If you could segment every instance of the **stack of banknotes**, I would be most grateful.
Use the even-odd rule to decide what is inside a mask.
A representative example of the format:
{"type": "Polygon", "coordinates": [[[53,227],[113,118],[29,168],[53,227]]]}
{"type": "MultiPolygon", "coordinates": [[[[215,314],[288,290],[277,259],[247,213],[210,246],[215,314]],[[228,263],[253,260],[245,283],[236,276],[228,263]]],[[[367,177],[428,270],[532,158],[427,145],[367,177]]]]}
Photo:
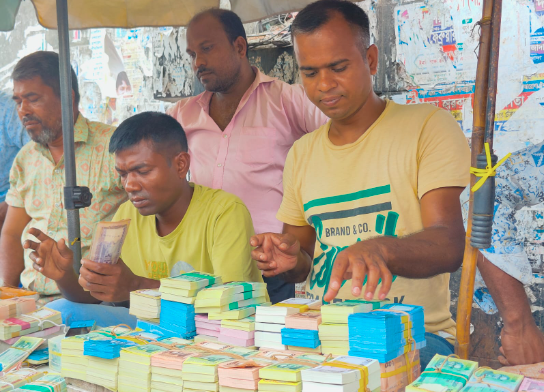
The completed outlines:
{"type": "Polygon", "coordinates": [[[196,314],[195,319],[196,333],[199,335],[203,335],[216,339],[212,339],[215,340],[219,337],[221,325],[221,320],[209,320],[207,314],[196,314]]]}
{"type": "Polygon", "coordinates": [[[355,313],[349,316],[349,344],[350,348],[349,355],[377,359],[381,364],[392,360],[405,353],[425,347],[425,335],[423,311],[422,306],[398,304],[386,304],[381,309],[365,313],[355,313]]]}
{"type": "Polygon", "coordinates": [[[86,335],[79,335],[66,338],[61,341],[61,350],[62,354],[61,367],[61,376],[73,378],[80,380],[87,381],[88,358],[83,355],[85,340],[89,339],[89,335],[94,336],[96,334],[91,333],[86,335]]]}
{"type": "Polygon", "coordinates": [[[522,383],[519,388],[519,392],[532,392],[543,391],[544,389],[544,381],[542,380],[537,380],[525,377],[522,383]]]}
{"type": "Polygon", "coordinates": [[[436,354],[431,360],[419,378],[406,387],[406,392],[439,391],[458,392],[466,385],[478,366],[476,362],[449,357],[450,358],[436,354]]]}
{"type": "Polygon", "coordinates": [[[260,379],[258,385],[258,392],[275,392],[280,390],[284,392],[300,392],[302,389],[302,377],[301,372],[304,370],[310,369],[319,365],[318,363],[311,364],[310,361],[305,361],[301,363],[297,362],[286,362],[288,361],[270,365],[259,370],[259,375],[260,379]]]}
{"type": "Polygon", "coordinates": [[[218,368],[219,388],[220,392],[255,392],[258,390],[259,374],[259,370],[264,367],[271,365],[269,361],[262,361],[251,359],[246,360],[234,360],[220,364],[218,368]]]}
{"type": "Polygon", "coordinates": [[[0,392],[4,392],[11,391],[15,388],[20,387],[28,383],[36,380],[43,376],[44,372],[43,371],[27,368],[23,368],[6,373],[0,377],[0,392]]]}
{"type": "Polygon", "coordinates": [[[182,367],[183,385],[183,392],[210,391],[216,392],[219,388],[218,379],[218,366],[223,363],[234,360],[232,356],[213,354],[205,354],[202,355],[190,357],[185,360],[182,367]]]}
{"type": "Polygon", "coordinates": [[[138,290],[130,293],[130,306],[129,313],[135,316],[139,319],[152,321],[158,323],[159,321],[161,305],[161,292],[157,290],[146,289],[144,290],[138,290]]]}
{"type": "Polygon", "coordinates": [[[323,323],[332,324],[348,324],[348,315],[356,313],[366,313],[379,308],[387,303],[384,301],[375,301],[353,300],[347,300],[343,302],[339,302],[323,305],[321,308],[322,319],[323,323]]]}
{"type": "Polygon", "coordinates": [[[255,319],[256,323],[255,328],[255,346],[281,350],[287,350],[287,346],[282,343],[281,331],[285,326],[285,320],[288,315],[304,312],[310,309],[310,306],[316,306],[319,301],[315,301],[307,299],[291,298],[271,306],[257,306],[255,319]]]}
{"type": "Polygon", "coordinates": [[[317,349],[321,344],[317,330],[296,329],[288,328],[282,328],[281,330],[282,344],[286,346],[294,346],[303,348],[317,349]]]}
{"type": "Polygon", "coordinates": [[[122,348],[138,345],[134,340],[120,339],[105,337],[97,337],[84,341],[84,349],[83,354],[86,356],[92,356],[107,359],[112,359],[120,357],[120,352],[122,348]]]}
{"type": "Polygon", "coordinates": [[[41,345],[45,340],[41,338],[27,337],[23,337],[5,351],[0,354],[0,372],[7,372],[24,361],[27,357],[41,345]]]}
{"type": "Polygon", "coordinates": [[[221,320],[220,331],[218,337],[218,341],[223,343],[245,347],[255,347],[255,318],[251,316],[240,320],[221,320]]]}
{"type": "Polygon", "coordinates": [[[508,392],[520,390],[521,392],[526,390],[519,388],[525,376],[488,369],[477,369],[472,375],[466,385],[460,390],[463,392],[508,392]]]}
{"type": "Polygon", "coordinates": [[[151,387],[151,357],[155,354],[169,350],[162,346],[151,344],[145,344],[121,349],[119,361],[118,388],[119,392],[148,392],[151,387]]]}
{"type": "Polygon", "coordinates": [[[172,332],[174,336],[189,339],[193,338],[196,334],[195,313],[194,306],[189,304],[161,299],[161,303],[160,326],[164,329],[172,332]]]}
{"type": "Polygon", "coordinates": [[[188,358],[203,353],[196,350],[190,350],[183,348],[176,350],[171,350],[159,353],[151,357],[151,391],[161,392],[182,391],[183,383],[182,370],[184,361],[188,358]]]}
{"type": "Polygon", "coordinates": [[[61,345],[63,338],[64,340],[64,335],[60,335],[49,339],[48,338],[49,357],[49,368],[53,371],[59,373],[61,372],[62,360],[62,355],[61,357],[62,350],[61,345]]]}
{"type": "Polygon", "coordinates": [[[213,319],[223,319],[221,313],[226,313],[228,317],[232,319],[232,315],[241,313],[238,310],[245,309],[241,314],[242,318],[249,316],[248,312],[257,305],[262,304],[267,302],[266,285],[265,283],[232,282],[227,284],[211,287],[203,290],[197,293],[195,303],[195,312],[200,313],[211,314],[213,319]]]}
{"type": "Polygon", "coordinates": [[[302,376],[303,392],[352,392],[369,390],[379,392],[380,386],[380,369],[379,364],[376,360],[361,358],[343,356],[314,368],[303,370],[301,374],[302,376]]]}
{"type": "Polygon", "coordinates": [[[0,321],[0,340],[7,340],[15,337],[27,335],[62,324],[62,318],[60,312],[50,309],[44,307],[39,310],[26,314],[15,317],[5,319],[0,321]]]}
{"type": "Polygon", "coordinates": [[[400,356],[390,361],[380,364],[381,372],[381,392],[404,392],[406,386],[416,380],[421,373],[419,349],[400,356]]]}
{"type": "Polygon", "coordinates": [[[51,374],[47,374],[36,380],[31,382],[25,385],[14,391],[22,390],[23,391],[34,391],[45,392],[43,391],[52,392],[67,392],[67,385],[65,379],[59,375],[51,374]]]}
{"type": "Polygon", "coordinates": [[[0,300],[0,319],[2,320],[19,316],[23,314],[30,313],[36,310],[36,306],[35,299],[31,297],[16,297],[14,298],[0,300]]]}
{"type": "MultiPolygon", "coordinates": [[[[312,336],[315,336],[319,342],[318,346],[311,345],[307,347],[299,344],[287,345],[289,350],[296,350],[321,354],[321,344],[319,338],[318,329],[322,319],[320,310],[309,310],[307,311],[286,316],[285,321],[285,329],[291,329],[311,331],[312,336]]],[[[283,329],[282,332],[282,343],[284,344],[289,343],[289,340],[283,341],[283,329]]]]}
{"type": "Polygon", "coordinates": [[[161,293],[161,299],[170,301],[186,303],[191,305],[195,303],[197,293],[203,289],[209,287],[222,284],[221,277],[201,272],[196,272],[192,272],[184,273],[178,276],[161,279],[161,282],[159,290],[161,293]]]}

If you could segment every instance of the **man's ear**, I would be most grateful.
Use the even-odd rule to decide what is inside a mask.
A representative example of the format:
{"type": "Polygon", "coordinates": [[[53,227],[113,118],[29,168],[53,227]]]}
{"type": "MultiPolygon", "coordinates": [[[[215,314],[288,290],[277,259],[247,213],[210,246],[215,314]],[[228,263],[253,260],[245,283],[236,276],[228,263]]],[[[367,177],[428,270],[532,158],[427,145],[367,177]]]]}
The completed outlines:
{"type": "Polygon", "coordinates": [[[376,45],[373,44],[369,46],[369,47],[366,51],[366,59],[369,66],[370,72],[371,75],[375,75],[377,73],[378,63],[379,51],[376,45]]]}
{"type": "Polygon", "coordinates": [[[174,157],[174,163],[176,166],[179,178],[183,178],[183,179],[187,178],[187,174],[189,170],[190,166],[190,156],[188,152],[180,152],[179,154],[174,157]]]}
{"type": "Polygon", "coordinates": [[[245,58],[248,50],[247,42],[246,41],[243,37],[239,36],[233,43],[237,53],[238,53],[240,57],[245,58]]]}

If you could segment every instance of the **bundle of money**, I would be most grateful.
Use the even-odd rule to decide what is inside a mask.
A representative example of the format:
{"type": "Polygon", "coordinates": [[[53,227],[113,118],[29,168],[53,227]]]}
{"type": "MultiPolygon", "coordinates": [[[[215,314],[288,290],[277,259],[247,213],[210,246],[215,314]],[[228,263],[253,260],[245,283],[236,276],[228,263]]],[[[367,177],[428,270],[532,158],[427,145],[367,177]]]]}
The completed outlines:
{"type": "Polygon", "coordinates": [[[156,354],[151,357],[151,387],[152,391],[170,392],[178,390],[181,391],[183,386],[182,370],[184,361],[190,357],[198,355],[198,351],[191,351],[187,349],[181,349],[179,350],[170,350],[156,354]]]}
{"type": "Polygon", "coordinates": [[[420,376],[421,372],[419,350],[416,350],[409,353],[405,354],[385,363],[380,364],[381,376],[381,388],[382,392],[404,392],[405,387],[414,381],[420,376]]]}
{"type": "Polygon", "coordinates": [[[84,335],[79,335],[66,338],[61,340],[61,376],[73,378],[80,380],[87,381],[88,357],[83,356],[84,346],[84,342],[92,336],[99,336],[101,335],[88,334],[84,335]]]}
{"type": "Polygon", "coordinates": [[[519,392],[534,392],[543,391],[544,389],[544,381],[540,380],[537,380],[525,377],[519,388],[519,392]]]}
{"type": "Polygon", "coordinates": [[[183,392],[210,391],[217,391],[219,387],[218,384],[218,366],[222,363],[228,362],[233,360],[232,356],[212,354],[202,354],[204,355],[190,357],[184,361],[182,370],[183,382],[183,392]]]}
{"type": "MultiPolygon", "coordinates": [[[[490,369],[484,368],[476,370],[472,375],[466,385],[460,390],[463,392],[506,392],[517,391],[522,383],[524,376],[490,369]]],[[[537,385],[533,384],[533,389],[537,385]]]]}
{"type": "Polygon", "coordinates": [[[99,222],[95,229],[90,251],[89,259],[95,262],[111,264],[116,264],[120,256],[123,244],[127,234],[130,221],[130,219],[114,222],[99,222]]]}
{"type": "Polygon", "coordinates": [[[181,337],[185,339],[190,339],[194,337],[196,333],[195,314],[195,310],[193,305],[161,299],[160,326],[165,329],[176,333],[178,337],[181,337]]]}
{"type": "Polygon", "coordinates": [[[161,293],[157,290],[144,289],[146,290],[138,290],[130,293],[130,306],[129,313],[137,317],[137,318],[155,322],[159,322],[161,306],[161,293]]]}
{"type": "Polygon", "coordinates": [[[31,353],[23,363],[25,365],[32,366],[43,365],[48,363],[49,361],[49,352],[48,348],[41,348],[43,349],[38,349],[31,353]]]}
{"type": "Polygon", "coordinates": [[[153,334],[163,338],[172,337],[177,337],[179,336],[178,332],[174,331],[168,329],[163,327],[159,324],[151,321],[138,319],[136,327],[143,332],[153,334]]]}
{"type": "Polygon", "coordinates": [[[313,330],[317,331],[319,326],[322,322],[322,318],[321,311],[317,310],[310,310],[301,313],[297,313],[290,315],[286,316],[285,321],[285,327],[288,328],[294,329],[313,330]]]}
{"type": "Polygon", "coordinates": [[[326,304],[321,307],[322,321],[327,324],[347,324],[349,315],[356,313],[365,313],[374,310],[380,306],[380,302],[360,301],[353,300],[351,301],[346,301],[326,304]]]}
{"type": "Polygon", "coordinates": [[[19,316],[23,314],[30,313],[36,310],[36,302],[34,298],[26,296],[28,297],[18,297],[7,299],[0,300],[0,319],[4,319],[11,318],[19,316]]]}
{"type": "Polygon", "coordinates": [[[122,348],[138,345],[138,343],[133,340],[109,338],[95,338],[84,341],[84,348],[83,355],[97,357],[105,359],[112,359],[120,357],[120,352],[122,348]]]}
{"type": "Polygon", "coordinates": [[[148,344],[130,347],[122,349],[120,354],[119,361],[118,388],[119,392],[136,392],[140,391],[145,392],[149,392],[151,385],[151,357],[155,354],[169,350],[159,345],[148,344]]]}
{"type": "Polygon", "coordinates": [[[218,374],[220,391],[225,392],[243,391],[244,392],[252,391],[254,392],[258,390],[259,374],[260,369],[269,365],[269,362],[260,362],[257,360],[253,360],[234,360],[220,364],[218,368],[218,374]]]}
{"type": "Polygon", "coordinates": [[[5,351],[0,354],[0,372],[7,372],[22,362],[35,350],[43,343],[44,339],[38,338],[28,337],[24,337],[20,339],[13,345],[5,351]]]}
{"type": "Polygon", "coordinates": [[[184,273],[178,276],[161,279],[161,283],[159,291],[161,292],[161,298],[169,301],[180,302],[188,304],[194,304],[195,302],[197,293],[203,289],[209,287],[222,284],[221,277],[206,273],[193,271],[193,272],[184,273]]]}
{"type": "Polygon", "coordinates": [[[316,330],[295,329],[287,328],[282,328],[281,330],[282,344],[288,346],[292,346],[315,349],[321,345],[319,338],[318,331],[316,330]]]}
{"type": "Polygon", "coordinates": [[[287,391],[298,391],[302,390],[301,371],[318,366],[318,363],[311,365],[309,361],[307,365],[300,363],[293,363],[285,361],[262,368],[259,371],[260,380],[258,386],[258,390],[267,392],[270,391],[278,391],[278,385],[281,385],[280,389],[287,391]]]}
{"type": "Polygon", "coordinates": [[[117,390],[118,384],[119,362],[119,358],[107,359],[95,356],[88,356],[86,374],[86,381],[93,384],[99,385],[112,390],[117,390]]]}
{"type": "Polygon", "coordinates": [[[476,362],[449,357],[442,356],[437,354],[431,360],[419,378],[406,387],[406,392],[418,392],[422,390],[431,391],[439,391],[458,392],[464,387],[475,371],[478,365],[476,362]]]}
{"type": "Polygon", "coordinates": [[[287,350],[287,346],[282,343],[281,331],[285,326],[286,316],[310,310],[309,306],[317,302],[309,299],[292,298],[270,306],[258,306],[256,310],[255,341],[255,346],[283,350],[287,350]]]}
{"type": "Polygon", "coordinates": [[[324,362],[321,367],[303,372],[303,391],[336,391],[343,392],[363,390],[379,392],[381,384],[380,379],[380,367],[378,361],[373,359],[345,356],[341,356],[330,361],[324,362]],[[348,371],[357,371],[356,380],[353,379],[354,375],[348,371]]]}
{"type": "Polygon", "coordinates": [[[67,392],[67,386],[66,382],[64,378],[58,375],[52,374],[46,374],[37,380],[20,387],[21,390],[39,391],[41,392],[45,391],[58,392],[67,392]]]}
{"type": "Polygon", "coordinates": [[[347,324],[327,324],[323,323],[318,327],[320,342],[321,340],[321,349],[323,354],[340,355],[347,355],[349,350],[349,329],[347,324]]]}
{"type": "Polygon", "coordinates": [[[415,305],[388,304],[377,310],[366,313],[355,313],[349,316],[349,355],[377,359],[381,364],[392,360],[405,353],[425,347],[425,334],[423,312],[423,308],[415,305]]]}
{"type": "Polygon", "coordinates": [[[61,312],[44,307],[36,311],[16,317],[4,319],[0,321],[0,340],[7,340],[15,337],[27,335],[33,333],[62,324],[61,312]]]}
{"type": "Polygon", "coordinates": [[[245,347],[251,347],[255,346],[255,321],[254,317],[250,317],[240,320],[221,320],[220,332],[217,340],[227,344],[245,347]]]}
{"type": "Polygon", "coordinates": [[[209,320],[208,315],[204,314],[196,314],[195,317],[196,333],[199,335],[204,335],[213,337],[217,338],[220,334],[221,320],[209,320]]]}
{"type": "Polygon", "coordinates": [[[257,304],[226,311],[219,313],[209,313],[207,317],[211,320],[239,320],[255,315],[257,306],[271,306],[271,302],[264,302],[266,303],[257,304]]]}
{"type": "MultiPolygon", "coordinates": [[[[224,284],[204,289],[196,294],[195,307],[199,313],[219,313],[221,308],[226,308],[229,304],[240,303],[252,299],[262,297],[266,297],[266,283],[248,282],[231,282],[224,284]],[[200,309],[211,309],[211,311],[200,311],[200,309]]],[[[246,305],[241,305],[237,307],[241,307],[251,305],[251,302],[246,305]]]]}
{"type": "Polygon", "coordinates": [[[6,392],[22,386],[28,383],[36,380],[43,376],[43,372],[38,370],[27,368],[23,368],[6,373],[0,377],[0,392],[6,392]]]}

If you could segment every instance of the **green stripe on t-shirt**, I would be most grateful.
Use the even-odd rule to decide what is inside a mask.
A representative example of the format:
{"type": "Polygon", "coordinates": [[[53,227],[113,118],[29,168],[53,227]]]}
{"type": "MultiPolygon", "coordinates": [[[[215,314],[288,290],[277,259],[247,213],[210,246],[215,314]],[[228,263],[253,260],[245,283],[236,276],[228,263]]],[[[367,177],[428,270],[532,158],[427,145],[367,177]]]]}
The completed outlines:
{"type": "Polygon", "coordinates": [[[308,202],[303,205],[305,211],[309,210],[310,208],[327,205],[340,203],[357,200],[379,195],[390,193],[391,191],[390,185],[383,186],[372,188],[343,195],[340,195],[317,199],[308,202]]]}

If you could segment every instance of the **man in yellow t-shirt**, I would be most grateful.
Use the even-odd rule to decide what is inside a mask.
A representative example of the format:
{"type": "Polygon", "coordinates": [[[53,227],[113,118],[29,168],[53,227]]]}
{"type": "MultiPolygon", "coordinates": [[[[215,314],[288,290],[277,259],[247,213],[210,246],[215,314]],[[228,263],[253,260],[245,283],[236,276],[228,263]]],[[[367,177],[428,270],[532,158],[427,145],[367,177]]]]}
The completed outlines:
{"type": "Polygon", "coordinates": [[[49,307],[63,312],[63,322],[94,319],[98,325],[135,324],[135,318],[129,315],[125,306],[110,307],[95,305],[103,301],[116,303],[128,301],[130,292],[135,290],[159,288],[161,278],[193,270],[215,274],[222,277],[223,282],[236,281],[262,282],[261,273],[251,259],[249,241],[254,232],[249,211],[238,197],[221,190],[215,190],[190,183],[186,179],[190,164],[186,136],[180,124],[168,115],[152,112],[144,112],[125,120],[115,131],[110,141],[109,153],[115,153],[115,165],[130,200],[122,205],[114,216],[113,221],[127,219],[131,221],[119,261],[115,264],[103,264],[83,259],[79,277],[72,267],[72,254],[64,240],[56,242],[37,229],[30,230],[41,242],[26,241],[25,247],[33,250],[30,256],[34,263],[34,268],[56,282],[65,298],[51,303],[49,307]]]}
{"type": "Polygon", "coordinates": [[[372,89],[372,77],[377,71],[378,49],[369,43],[369,22],[364,11],[351,2],[325,0],[311,4],[297,15],[292,26],[294,46],[304,86],[309,97],[332,121],[297,141],[289,152],[284,169],[284,196],[277,218],[284,222],[283,234],[266,233],[252,237],[253,257],[266,276],[282,274],[286,281],[306,283],[307,296],[327,301],[351,299],[364,295],[364,299],[388,299],[393,302],[424,306],[428,347],[421,351],[422,366],[437,352],[446,355],[453,352],[453,346],[441,336],[453,338],[456,328],[450,312],[449,274],[461,265],[464,247],[464,232],[459,197],[469,180],[470,152],[462,131],[448,112],[430,105],[401,105],[379,98],[372,89]]]}

